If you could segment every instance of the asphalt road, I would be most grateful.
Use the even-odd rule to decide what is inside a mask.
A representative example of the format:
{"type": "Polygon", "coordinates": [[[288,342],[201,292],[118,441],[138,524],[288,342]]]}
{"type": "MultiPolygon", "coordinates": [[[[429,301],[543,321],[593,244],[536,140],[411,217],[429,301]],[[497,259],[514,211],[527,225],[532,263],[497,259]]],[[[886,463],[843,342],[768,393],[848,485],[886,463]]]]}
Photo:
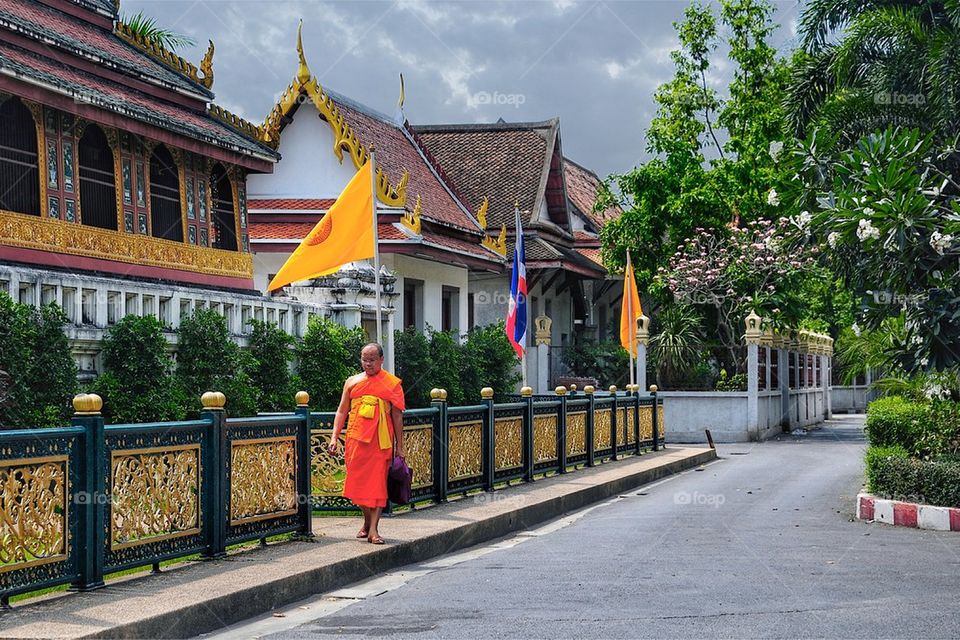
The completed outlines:
{"type": "Polygon", "coordinates": [[[854,522],[855,496],[862,484],[862,417],[845,417],[811,433],[753,445],[720,445],[720,461],[643,488],[536,530],[443,559],[418,565],[290,607],[278,616],[231,627],[229,637],[310,638],[333,636],[424,638],[852,637],[957,637],[960,620],[960,535],[854,522]]]}

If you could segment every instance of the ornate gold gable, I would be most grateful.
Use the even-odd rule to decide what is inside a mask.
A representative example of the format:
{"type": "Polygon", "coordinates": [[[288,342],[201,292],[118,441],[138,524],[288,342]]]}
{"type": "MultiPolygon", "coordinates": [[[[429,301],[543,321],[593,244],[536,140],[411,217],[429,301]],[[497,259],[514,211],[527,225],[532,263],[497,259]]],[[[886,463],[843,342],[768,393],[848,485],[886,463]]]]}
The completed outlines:
{"type": "Polygon", "coordinates": [[[413,212],[405,212],[401,219],[401,223],[415,233],[420,235],[422,226],[421,223],[421,198],[418,193],[415,205],[413,212]]]}
{"type": "Polygon", "coordinates": [[[480,244],[504,257],[506,257],[506,225],[503,223],[499,236],[496,238],[485,235],[480,244]]]}
{"type": "Polygon", "coordinates": [[[209,40],[209,46],[200,66],[203,76],[199,75],[197,67],[179,56],[169,51],[159,43],[152,39],[143,37],[134,31],[126,24],[118,20],[115,25],[115,34],[124,40],[175,71],[185,75],[208,89],[212,87],[214,78],[212,65],[214,52],[214,43],[209,40]]]}
{"type": "MultiPolygon", "coordinates": [[[[297,48],[299,59],[298,71],[293,81],[284,92],[259,129],[261,141],[275,149],[279,146],[281,121],[289,115],[301,99],[301,95],[307,96],[330,127],[334,137],[333,151],[340,162],[344,161],[344,151],[348,154],[355,168],[359,169],[369,159],[369,152],[354,132],[337,106],[312,75],[306,62],[302,44],[302,20],[297,35],[297,48]]],[[[392,185],[379,165],[376,170],[377,178],[376,183],[377,195],[381,202],[390,206],[403,207],[406,202],[406,187],[410,176],[405,170],[398,184],[392,185]]]]}

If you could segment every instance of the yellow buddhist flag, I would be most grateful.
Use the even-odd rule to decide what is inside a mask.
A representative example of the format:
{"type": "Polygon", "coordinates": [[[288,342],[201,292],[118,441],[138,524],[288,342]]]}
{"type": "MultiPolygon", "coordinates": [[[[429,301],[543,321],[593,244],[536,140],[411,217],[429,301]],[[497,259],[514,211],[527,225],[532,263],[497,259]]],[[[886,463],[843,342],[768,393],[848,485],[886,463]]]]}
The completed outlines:
{"type": "Polygon", "coordinates": [[[268,290],[272,291],[294,282],[335,273],[342,265],[354,261],[374,257],[375,251],[373,207],[373,176],[369,160],[356,173],[335,202],[287,260],[268,286],[268,290]]]}
{"type": "Polygon", "coordinates": [[[638,290],[636,284],[629,252],[628,252],[624,279],[620,331],[621,344],[633,357],[637,357],[637,321],[643,314],[638,290]]]}

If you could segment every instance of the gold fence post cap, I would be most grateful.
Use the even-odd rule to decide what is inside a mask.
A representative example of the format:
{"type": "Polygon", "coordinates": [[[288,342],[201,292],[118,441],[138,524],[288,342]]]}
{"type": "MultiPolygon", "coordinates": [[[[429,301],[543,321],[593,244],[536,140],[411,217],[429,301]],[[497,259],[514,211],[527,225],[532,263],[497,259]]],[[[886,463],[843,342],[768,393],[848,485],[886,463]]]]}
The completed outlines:
{"type": "Polygon", "coordinates": [[[573,383],[569,385],[569,391],[573,392],[577,391],[578,387],[579,386],[575,383],[573,383]]]}
{"type": "Polygon", "coordinates": [[[447,390],[440,388],[433,388],[430,393],[432,400],[439,401],[446,401],[447,397],[447,390]]]}
{"type": "Polygon", "coordinates": [[[592,385],[586,385],[584,389],[584,393],[587,394],[593,394],[595,391],[595,387],[592,385]]]}
{"type": "Polygon", "coordinates": [[[556,395],[561,396],[562,396],[566,395],[567,391],[566,387],[562,386],[556,386],[555,391],[556,395]]]}
{"type": "Polygon", "coordinates": [[[533,391],[532,387],[526,386],[525,386],[521,388],[521,396],[526,397],[530,397],[533,395],[533,391]]]}
{"type": "Polygon", "coordinates": [[[618,389],[616,385],[610,385],[609,390],[610,393],[616,393],[618,389]]]}
{"type": "Polygon", "coordinates": [[[99,415],[102,408],[103,402],[100,396],[96,394],[89,394],[83,393],[75,396],[72,400],[74,409],[76,415],[99,415]]]}
{"type": "Polygon", "coordinates": [[[213,391],[207,391],[201,397],[201,402],[204,410],[223,410],[225,405],[226,399],[224,393],[213,391]]]}
{"type": "Polygon", "coordinates": [[[295,395],[295,399],[298,407],[307,407],[310,402],[310,396],[308,392],[304,391],[298,391],[295,395]]]}
{"type": "Polygon", "coordinates": [[[651,385],[650,384],[649,391],[652,393],[656,393],[658,390],[658,386],[655,384],[651,385]]]}
{"type": "Polygon", "coordinates": [[[481,389],[481,397],[484,399],[489,399],[493,398],[494,394],[494,389],[491,387],[485,387],[481,389]]]}

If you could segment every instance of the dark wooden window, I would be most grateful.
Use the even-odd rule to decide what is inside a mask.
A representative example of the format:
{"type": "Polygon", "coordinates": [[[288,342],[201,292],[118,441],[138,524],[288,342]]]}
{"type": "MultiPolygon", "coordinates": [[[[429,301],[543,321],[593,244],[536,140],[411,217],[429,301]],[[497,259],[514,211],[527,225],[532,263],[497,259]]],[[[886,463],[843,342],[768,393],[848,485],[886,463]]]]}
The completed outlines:
{"type": "Polygon", "coordinates": [[[236,222],[234,208],[234,201],[231,183],[226,171],[221,164],[216,164],[213,170],[210,182],[212,190],[213,212],[212,218],[214,239],[213,246],[215,248],[233,251],[237,250],[236,222]]]}
{"type": "Polygon", "coordinates": [[[160,145],[154,151],[150,160],[150,204],[151,230],[153,236],[179,242],[183,242],[183,230],[181,212],[179,170],[171,154],[164,145],[160,145]]]}
{"type": "Polygon", "coordinates": [[[758,390],[766,390],[766,371],[767,367],[766,363],[767,351],[767,347],[760,346],[758,349],[758,390]]]}
{"type": "Polygon", "coordinates": [[[797,354],[793,352],[788,352],[788,360],[787,365],[789,374],[788,381],[788,385],[790,389],[794,389],[798,388],[797,381],[797,354]]]}
{"type": "Polygon", "coordinates": [[[127,132],[120,132],[119,136],[121,161],[120,166],[121,201],[123,206],[124,232],[150,235],[150,221],[148,213],[148,191],[146,170],[149,168],[150,160],[145,146],[140,138],[127,132]]]}
{"type": "Polygon", "coordinates": [[[770,366],[771,374],[770,376],[771,380],[771,390],[779,390],[779,369],[780,349],[771,349],[771,362],[770,366]]]}
{"type": "Polygon", "coordinates": [[[32,215],[41,215],[36,124],[29,110],[19,99],[11,97],[5,100],[0,95],[0,177],[0,209],[32,215]]]}
{"type": "Polygon", "coordinates": [[[81,220],[83,224],[117,231],[116,187],[114,169],[114,156],[104,133],[97,125],[88,125],[79,143],[79,165],[81,212],[81,220]]]}

